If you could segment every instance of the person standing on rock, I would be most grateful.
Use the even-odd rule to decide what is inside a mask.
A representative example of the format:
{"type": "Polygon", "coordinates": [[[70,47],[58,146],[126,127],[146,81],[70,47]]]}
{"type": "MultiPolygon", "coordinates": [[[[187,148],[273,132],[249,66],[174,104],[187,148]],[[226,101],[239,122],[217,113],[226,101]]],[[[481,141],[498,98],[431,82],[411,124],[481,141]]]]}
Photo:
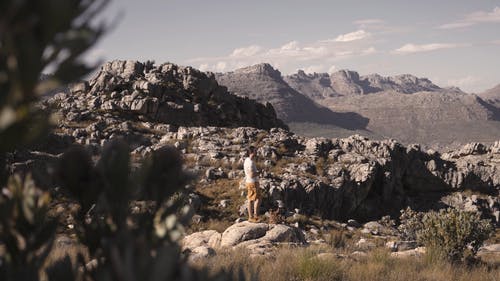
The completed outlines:
{"type": "Polygon", "coordinates": [[[259,207],[261,199],[261,194],[260,190],[259,183],[255,162],[256,150],[254,146],[250,146],[247,151],[247,157],[244,162],[245,182],[247,190],[247,194],[248,204],[247,208],[250,222],[259,222],[259,216],[258,218],[259,211],[259,207]]]}

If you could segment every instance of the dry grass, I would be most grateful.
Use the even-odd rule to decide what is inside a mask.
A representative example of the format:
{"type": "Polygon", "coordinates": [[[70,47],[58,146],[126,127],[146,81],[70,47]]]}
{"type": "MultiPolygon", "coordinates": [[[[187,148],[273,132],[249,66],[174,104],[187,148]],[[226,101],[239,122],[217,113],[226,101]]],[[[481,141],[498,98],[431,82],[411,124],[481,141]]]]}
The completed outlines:
{"type": "Polygon", "coordinates": [[[243,250],[226,250],[213,257],[197,262],[196,267],[207,267],[212,273],[233,268],[242,268],[248,277],[253,273],[258,273],[258,280],[267,281],[314,280],[379,281],[447,281],[451,280],[466,281],[493,281],[500,280],[500,268],[491,264],[480,264],[469,266],[461,264],[452,264],[444,262],[429,263],[425,258],[417,258],[397,259],[390,256],[388,249],[378,248],[369,253],[366,258],[338,258],[335,254],[317,255],[329,251],[323,247],[311,246],[307,248],[283,248],[276,250],[274,254],[267,256],[250,257],[250,252],[243,250]]]}
{"type": "Polygon", "coordinates": [[[189,226],[188,232],[194,232],[209,229],[213,229],[221,232],[231,225],[238,217],[239,207],[245,202],[245,198],[241,194],[241,190],[239,189],[240,179],[219,179],[212,182],[195,186],[195,192],[200,195],[202,202],[202,206],[199,212],[205,219],[199,224],[193,224],[189,226]],[[229,200],[228,206],[225,208],[220,207],[219,204],[221,200],[229,200]]]}

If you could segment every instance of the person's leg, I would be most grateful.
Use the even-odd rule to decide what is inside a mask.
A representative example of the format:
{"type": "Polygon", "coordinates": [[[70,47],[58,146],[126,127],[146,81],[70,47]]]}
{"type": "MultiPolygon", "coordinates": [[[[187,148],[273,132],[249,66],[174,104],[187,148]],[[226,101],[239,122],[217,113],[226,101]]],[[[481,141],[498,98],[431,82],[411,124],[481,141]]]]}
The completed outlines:
{"type": "Polygon", "coordinates": [[[253,208],[254,213],[253,213],[254,215],[253,216],[254,218],[258,218],[260,203],[260,199],[256,199],[254,202],[254,210],[253,208]]]}
{"type": "Polygon", "coordinates": [[[249,221],[252,220],[253,216],[252,208],[253,206],[253,201],[249,200],[248,201],[248,206],[247,204],[248,214],[248,219],[249,221]]]}

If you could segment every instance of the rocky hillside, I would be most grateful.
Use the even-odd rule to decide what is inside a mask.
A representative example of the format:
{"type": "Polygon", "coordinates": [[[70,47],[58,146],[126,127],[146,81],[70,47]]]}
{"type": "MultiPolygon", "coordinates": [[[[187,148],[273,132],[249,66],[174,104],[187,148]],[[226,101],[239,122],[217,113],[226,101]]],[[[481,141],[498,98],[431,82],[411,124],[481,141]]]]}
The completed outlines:
{"type": "MultiPolygon", "coordinates": [[[[217,78],[220,83],[227,86],[232,91],[272,103],[277,108],[278,116],[289,116],[285,118],[293,130],[305,136],[344,137],[357,133],[377,139],[394,138],[405,144],[420,143],[426,147],[441,150],[458,147],[466,143],[475,141],[490,143],[500,139],[500,110],[490,101],[486,101],[476,95],[464,93],[459,88],[441,88],[426,78],[419,78],[408,74],[386,77],[375,74],[360,76],[356,71],[342,70],[329,75],[325,73],[307,74],[300,70],[297,74],[284,77],[269,65],[262,64],[223,74],[218,74],[217,78]],[[320,114],[314,109],[304,112],[307,107],[303,97],[308,97],[316,103],[328,108],[336,115],[349,114],[362,121],[363,126],[341,126],[334,122],[324,122],[333,119],[320,114]],[[294,114],[302,116],[294,118],[294,114]],[[346,128],[352,131],[342,130],[346,128]]],[[[350,124],[347,119],[341,124],[350,124]]]]}
{"type": "MultiPolygon", "coordinates": [[[[405,146],[394,140],[373,141],[357,135],[346,138],[310,138],[297,135],[287,130],[275,116],[271,106],[264,106],[251,100],[231,95],[211,77],[194,69],[168,64],[158,66],[148,63],[116,61],[104,65],[99,73],[89,81],[71,86],[68,94],[58,94],[41,105],[59,115],[58,127],[46,141],[28,149],[9,154],[7,158],[10,172],[31,173],[38,186],[57,192],[58,180],[56,172],[62,152],[75,143],[83,144],[97,159],[107,143],[117,138],[125,139],[130,146],[133,161],[143,158],[151,152],[167,146],[174,146],[182,152],[186,167],[197,177],[190,188],[189,202],[197,214],[196,221],[205,222],[218,219],[231,221],[246,214],[244,198],[238,188],[242,188],[244,150],[250,145],[258,146],[258,165],[260,172],[260,182],[265,195],[261,209],[268,211],[281,208],[286,217],[315,216],[325,219],[369,221],[389,214],[398,217],[400,209],[410,206],[414,209],[425,210],[449,206],[481,212],[483,217],[492,219],[498,226],[500,219],[500,141],[490,145],[473,143],[443,154],[422,149],[419,145],[405,146]],[[244,115],[250,112],[246,107],[254,108],[252,117],[244,115]]],[[[280,237],[290,235],[297,244],[304,241],[296,229],[288,227],[271,227],[266,224],[254,238],[265,237],[260,242],[273,241],[277,231],[280,237]]],[[[228,235],[228,245],[239,243],[228,235]]]]}
{"type": "Polygon", "coordinates": [[[317,104],[313,101],[289,86],[283,79],[281,73],[270,65],[264,63],[235,70],[234,72],[222,73],[216,74],[216,78],[219,84],[226,86],[229,90],[237,95],[251,98],[263,103],[271,103],[276,110],[278,117],[287,122],[311,122],[335,125],[343,128],[352,129],[361,129],[365,127],[367,123],[366,119],[354,113],[336,113],[324,107],[317,104]]]}
{"type": "MultiPolygon", "coordinates": [[[[213,77],[190,67],[183,67],[168,63],[157,66],[150,62],[143,63],[135,61],[113,61],[103,65],[98,73],[91,80],[73,85],[68,93],[60,93],[45,101],[45,105],[56,110],[66,121],[91,123],[98,121],[97,126],[104,127],[108,130],[102,133],[109,135],[113,134],[113,127],[125,121],[139,121],[169,124],[171,126],[216,126],[231,127],[250,126],[266,129],[277,127],[286,128],[285,124],[277,118],[274,109],[271,104],[263,105],[247,98],[238,97],[229,93],[226,87],[220,86],[213,77]]],[[[68,123],[63,122],[60,130],[65,130],[68,123]]],[[[93,140],[98,140],[99,136],[94,136],[93,140]]]]}
{"type": "Polygon", "coordinates": [[[473,141],[490,142],[500,139],[500,114],[496,109],[477,96],[463,93],[437,92],[420,92],[409,95],[396,92],[383,92],[372,95],[341,97],[325,99],[321,103],[335,111],[356,112],[369,119],[368,129],[384,136],[397,139],[405,143],[421,143],[430,147],[441,148],[448,146],[456,147],[461,144],[473,141]]]}
{"type": "MultiPolygon", "coordinates": [[[[108,133],[110,128],[102,125],[102,120],[89,123],[73,124],[57,134],[58,139],[68,139],[66,147],[75,141],[84,144],[98,155],[105,143],[117,136],[123,136],[135,148],[132,152],[133,158],[140,158],[166,145],[173,145],[183,152],[187,167],[195,174],[199,175],[197,184],[199,193],[211,188],[215,194],[231,193],[236,190],[243,175],[242,167],[244,150],[250,145],[258,146],[258,160],[260,169],[261,185],[266,192],[263,208],[267,209],[282,205],[288,210],[300,209],[302,214],[315,215],[325,218],[345,220],[351,218],[365,220],[399,212],[402,207],[409,205],[417,209],[433,208],[440,205],[439,200],[450,192],[468,190],[483,193],[473,201],[473,207],[484,212],[485,216],[500,220],[500,203],[498,195],[500,188],[500,141],[491,146],[475,143],[464,146],[459,150],[440,155],[433,151],[424,151],[417,145],[406,147],[393,140],[373,141],[357,136],[342,139],[304,138],[282,129],[274,128],[269,131],[247,127],[233,128],[211,127],[179,127],[175,129],[157,126],[153,123],[124,122],[113,128],[112,136],[108,133]]],[[[52,151],[60,142],[53,141],[44,148],[12,155],[10,161],[11,172],[32,172],[39,185],[49,187],[55,184],[53,173],[60,151],[52,151]]],[[[224,204],[237,211],[243,202],[237,197],[229,197],[224,204]]],[[[194,194],[193,204],[199,208],[204,204],[199,195],[194,194]]],[[[205,194],[202,198],[209,198],[210,194],[205,194]]],[[[241,214],[246,214],[243,208],[241,214]]]]}
{"type": "Polygon", "coordinates": [[[409,74],[400,75],[391,77],[384,77],[377,74],[372,74],[365,76],[360,76],[357,72],[348,70],[341,70],[331,74],[321,73],[307,74],[299,70],[297,74],[289,75],[284,78],[287,83],[293,88],[302,93],[310,97],[314,100],[339,96],[363,95],[387,91],[394,91],[409,94],[422,91],[439,91],[443,89],[434,84],[426,78],[419,78],[409,74]]]}
{"type": "Polygon", "coordinates": [[[500,84],[496,86],[495,87],[484,92],[479,94],[480,97],[486,101],[490,103],[496,107],[500,110],[500,84]]]}

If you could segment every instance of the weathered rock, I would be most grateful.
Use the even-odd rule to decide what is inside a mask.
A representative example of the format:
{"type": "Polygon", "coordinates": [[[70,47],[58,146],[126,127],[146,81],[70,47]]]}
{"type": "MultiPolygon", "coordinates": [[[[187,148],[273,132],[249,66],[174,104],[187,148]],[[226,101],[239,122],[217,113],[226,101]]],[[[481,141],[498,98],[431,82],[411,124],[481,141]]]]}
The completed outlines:
{"type": "Polygon", "coordinates": [[[273,226],[269,226],[270,228],[262,238],[262,240],[267,240],[271,242],[288,242],[301,243],[305,243],[305,239],[303,233],[299,229],[281,224],[277,224],[273,226]]]}
{"type": "Polygon", "coordinates": [[[183,249],[187,249],[192,250],[199,247],[206,246],[212,248],[217,248],[220,246],[220,242],[221,234],[214,230],[205,230],[207,231],[197,232],[192,234],[184,237],[181,243],[183,249]]]}
{"type": "Polygon", "coordinates": [[[362,250],[368,250],[372,249],[376,247],[376,244],[372,241],[368,240],[364,238],[362,238],[357,242],[356,243],[356,247],[362,250]]]}
{"type": "MultiPolygon", "coordinates": [[[[202,126],[212,125],[229,127],[242,126],[250,126],[267,129],[275,127],[287,128],[277,117],[272,106],[260,104],[252,100],[240,98],[227,92],[226,88],[218,85],[214,77],[206,74],[190,67],[183,67],[172,64],[164,64],[157,66],[148,62],[142,63],[135,61],[112,61],[103,65],[98,73],[88,82],[77,83],[70,87],[71,95],[53,97],[45,102],[64,108],[71,108],[72,113],[67,117],[77,121],[82,119],[80,112],[87,110],[120,113],[122,119],[132,114],[157,122],[167,123],[174,126],[185,125],[191,126],[195,125],[202,126]]],[[[95,114],[93,111],[88,117],[92,119],[95,114]]]]}
{"type": "Polygon", "coordinates": [[[188,260],[191,262],[195,262],[196,261],[205,259],[216,254],[215,250],[209,247],[204,246],[200,246],[195,248],[190,251],[188,260]]]}
{"type": "Polygon", "coordinates": [[[395,233],[395,229],[391,228],[381,224],[381,223],[375,221],[371,221],[371,222],[366,223],[362,226],[364,227],[362,231],[364,233],[369,233],[373,235],[394,235],[395,233]]]}
{"type": "Polygon", "coordinates": [[[208,180],[214,180],[223,178],[227,178],[228,176],[225,171],[220,168],[220,167],[218,168],[211,168],[207,169],[205,175],[208,180]]]}
{"type": "Polygon", "coordinates": [[[389,241],[387,242],[386,242],[385,246],[390,249],[394,252],[411,250],[417,248],[418,245],[416,241],[389,241]]]}
{"type": "Polygon", "coordinates": [[[221,243],[221,247],[234,246],[244,241],[257,239],[263,237],[269,229],[269,225],[262,223],[257,223],[241,222],[231,226],[223,232],[222,237],[221,243]]]}
{"type": "Polygon", "coordinates": [[[424,255],[426,251],[425,247],[420,247],[413,249],[404,251],[396,252],[392,252],[390,257],[401,258],[420,257],[424,255]]]}

